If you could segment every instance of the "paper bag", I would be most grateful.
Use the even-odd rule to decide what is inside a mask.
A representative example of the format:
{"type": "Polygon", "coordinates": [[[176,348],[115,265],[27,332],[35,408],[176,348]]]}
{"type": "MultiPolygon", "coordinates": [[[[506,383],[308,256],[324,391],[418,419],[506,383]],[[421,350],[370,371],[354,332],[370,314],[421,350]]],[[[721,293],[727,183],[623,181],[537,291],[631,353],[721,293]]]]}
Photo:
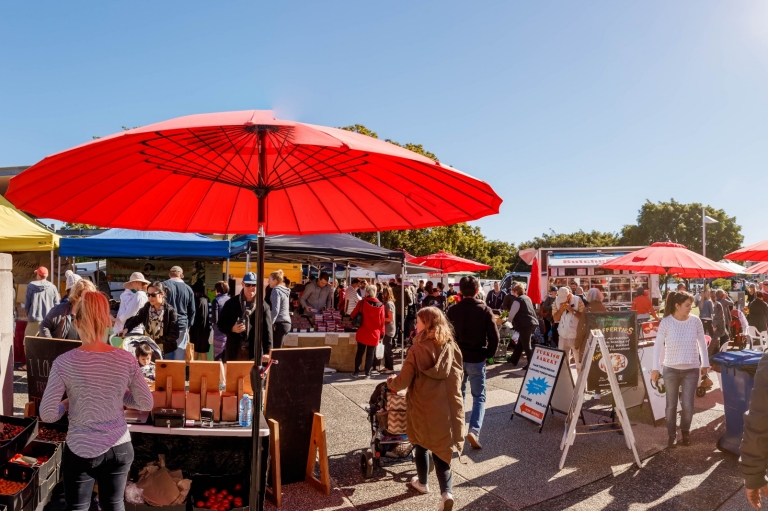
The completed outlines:
{"type": "Polygon", "coordinates": [[[163,467],[138,481],[137,486],[143,490],[143,494],[145,501],[150,502],[157,506],[164,506],[169,505],[177,499],[180,493],[177,485],[172,478],[167,469],[163,467]]]}
{"type": "Polygon", "coordinates": [[[238,407],[237,396],[232,393],[222,393],[222,414],[221,416],[223,421],[238,421],[238,407]]]}
{"type": "Polygon", "coordinates": [[[176,408],[185,409],[186,391],[172,391],[172,400],[171,407],[176,408]]]}
{"type": "Polygon", "coordinates": [[[209,408],[213,410],[214,417],[214,421],[221,421],[221,396],[219,392],[207,392],[207,399],[206,408],[209,408]]]}
{"type": "Polygon", "coordinates": [[[166,407],[166,391],[152,391],[153,401],[153,408],[166,407]]]}
{"type": "Polygon", "coordinates": [[[186,397],[186,419],[193,420],[200,420],[201,400],[200,394],[189,392],[186,397]]]}

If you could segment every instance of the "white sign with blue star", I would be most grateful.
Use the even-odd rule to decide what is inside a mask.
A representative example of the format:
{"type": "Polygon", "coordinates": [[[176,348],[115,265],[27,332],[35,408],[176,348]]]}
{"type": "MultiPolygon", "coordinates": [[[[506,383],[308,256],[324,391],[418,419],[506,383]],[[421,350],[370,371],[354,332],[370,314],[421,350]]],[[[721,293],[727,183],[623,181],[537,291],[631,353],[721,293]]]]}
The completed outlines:
{"type": "Polygon", "coordinates": [[[515,407],[515,414],[522,416],[538,424],[542,424],[544,420],[560,370],[564,360],[564,351],[536,345],[515,407]]]}

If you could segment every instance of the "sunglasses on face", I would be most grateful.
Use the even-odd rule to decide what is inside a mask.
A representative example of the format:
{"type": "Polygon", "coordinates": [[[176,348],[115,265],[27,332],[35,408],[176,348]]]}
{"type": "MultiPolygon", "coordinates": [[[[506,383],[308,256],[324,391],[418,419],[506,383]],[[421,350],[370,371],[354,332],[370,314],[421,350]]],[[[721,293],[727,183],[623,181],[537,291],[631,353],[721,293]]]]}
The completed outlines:
{"type": "Polygon", "coordinates": [[[148,293],[148,297],[153,298],[158,297],[156,296],[161,296],[164,294],[160,292],[155,292],[157,293],[148,293]]]}
{"type": "Polygon", "coordinates": [[[257,285],[255,284],[243,284],[244,287],[249,288],[254,287],[257,285]]]}

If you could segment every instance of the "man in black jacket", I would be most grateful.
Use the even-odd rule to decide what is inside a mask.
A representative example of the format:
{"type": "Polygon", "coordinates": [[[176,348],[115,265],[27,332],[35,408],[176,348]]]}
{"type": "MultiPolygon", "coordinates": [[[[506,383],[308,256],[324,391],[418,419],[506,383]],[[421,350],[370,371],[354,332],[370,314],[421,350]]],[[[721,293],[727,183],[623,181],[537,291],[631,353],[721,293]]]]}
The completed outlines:
{"type": "Polygon", "coordinates": [[[515,297],[507,320],[511,322],[514,328],[518,333],[518,342],[510,359],[510,363],[516,367],[524,350],[527,358],[527,362],[523,369],[526,370],[532,358],[531,336],[539,324],[538,316],[529,297],[525,295],[525,290],[522,284],[514,283],[511,292],[515,297]]]}
{"type": "Polygon", "coordinates": [[[195,302],[194,293],[189,285],[183,281],[183,271],[181,267],[177,266],[173,266],[169,271],[169,279],[162,283],[166,289],[166,296],[165,301],[175,309],[178,316],[179,334],[178,348],[173,352],[164,354],[164,359],[179,360],[186,360],[186,349],[189,338],[189,329],[195,318],[195,302]]]}
{"type": "MultiPolygon", "coordinates": [[[[223,361],[252,360],[255,356],[255,333],[257,312],[256,310],[257,278],[254,272],[248,272],[243,279],[243,289],[241,294],[227,301],[222,308],[217,324],[220,331],[226,334],[227,340],[223,357],[223,361]]],[[[272,347],[272,326],[269,306],[263,301],[262,346],[262,356],[268,355],[272,347]]]]}
{"type": "Polygon", "coordinates": [[[491,309],[484,303],[476,298],[479,288],[479,282],[473,275],[461,278],[460,289],[463,299],[448,310],[447,315],[455,330],[456,341],[462,353],[463,361],[462,397],[465,395],[466,385],[469,379],[473,403],[467,439],[473,448],[481,448],[479,436],[483,421],[486,396],[486,360],[495,354],[499,341],[499,333],[491,309]]]}

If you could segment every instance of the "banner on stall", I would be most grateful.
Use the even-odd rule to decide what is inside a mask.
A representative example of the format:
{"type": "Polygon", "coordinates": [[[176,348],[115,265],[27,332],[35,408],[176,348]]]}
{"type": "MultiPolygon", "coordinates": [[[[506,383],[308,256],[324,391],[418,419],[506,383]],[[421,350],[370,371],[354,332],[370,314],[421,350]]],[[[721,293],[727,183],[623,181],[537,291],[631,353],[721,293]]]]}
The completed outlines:
{"type": "Polygon", "coordinates": [[[606,364],[611,364],[615,373],[620,387],[636,387],[638,382],[639,363],[637,353],[637,327],[636,312],[612,312],[586,313],[587,330],[600,330],[603,334],[610,353],[609,357],[604,357],[602,351],[596,351],[592,362],[598,370],[592,371],[589,375],[587,389],[591,391],[598,391],[609,387],[606,364]]]}
{"type": "Polygon", "coordinates": [[[536,345],[519,394],[515,404],[513,417],[517,415],[540,425],[540,433],[558,381],[560,377],[565,355],[563,351],[557,349],[536,345]]]}

